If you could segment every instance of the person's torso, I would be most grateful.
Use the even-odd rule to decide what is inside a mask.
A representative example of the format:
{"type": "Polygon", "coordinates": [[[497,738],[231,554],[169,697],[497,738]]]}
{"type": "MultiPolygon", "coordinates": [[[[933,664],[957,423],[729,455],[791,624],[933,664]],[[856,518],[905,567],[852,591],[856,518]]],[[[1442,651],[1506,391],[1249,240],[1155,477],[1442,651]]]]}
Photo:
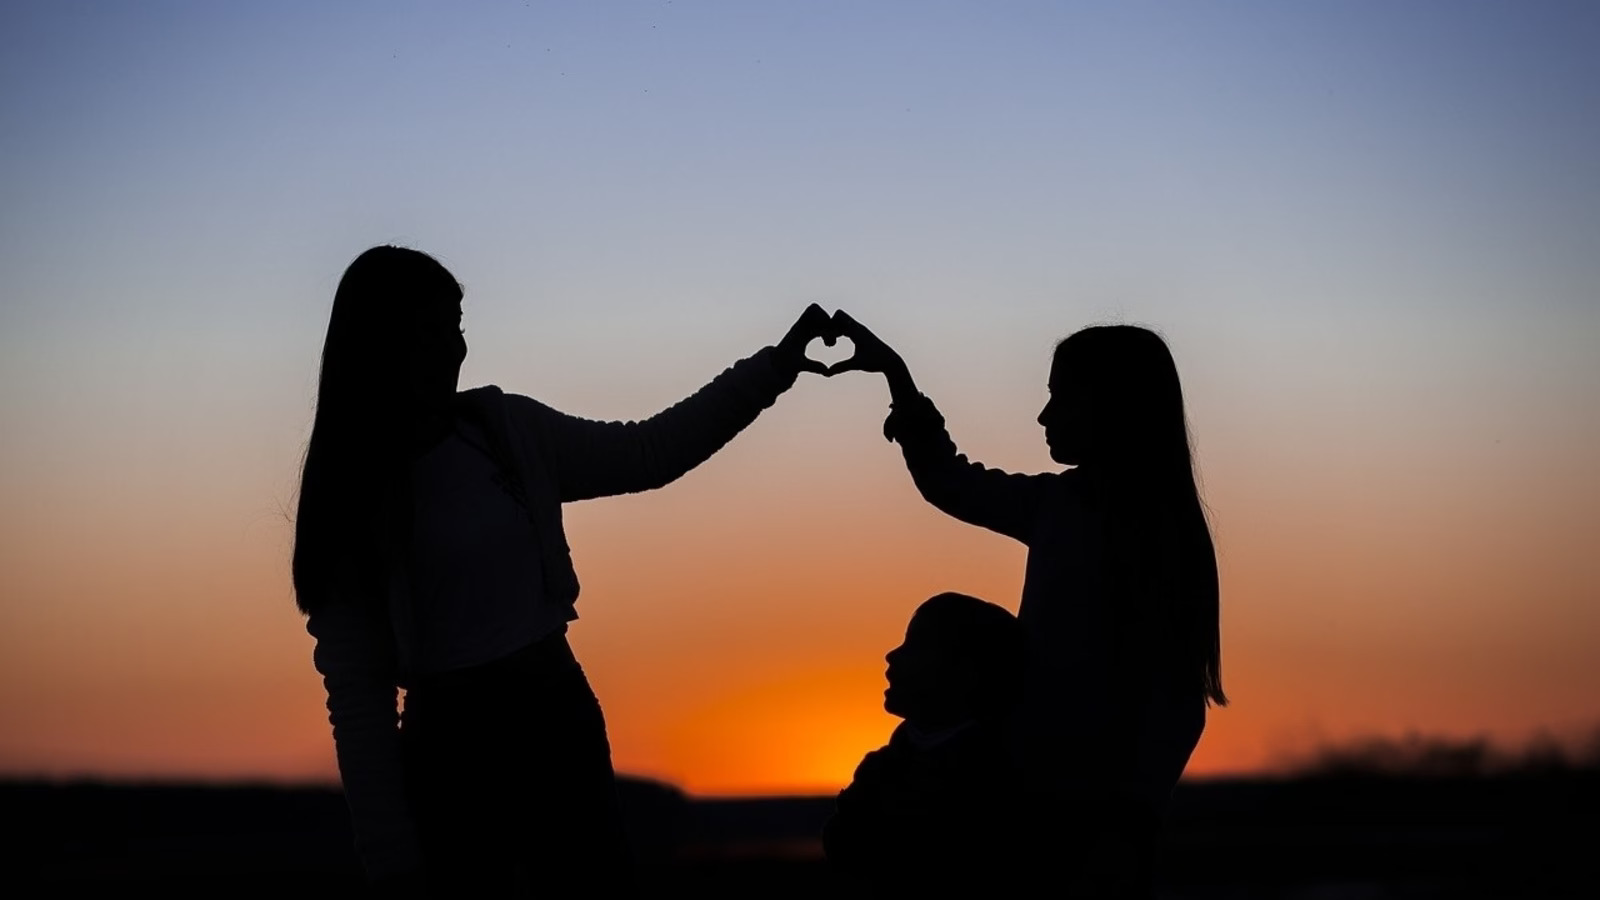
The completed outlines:
{"type": "Polygon", "coordinates": [[[414,641],[412,667],[418,675],[492,662],[565,626],[571,610],[545,601],[539,538],[509,473],[492,456],[486,436],[468,419],[462,419],[447,437],[415,461],[412,468],[413,526],[407,561],[407,583],[414,641]]]}
{"type": "Polygon", "coordinates": [[[1023,824],[1020,788],[998,724],[974,724],[924,746],[908,735],[908,725],[902,722],[888,743],[864,760],[847,792],[853,802],[840,804],[840,815],[853,815],[852,830],[864,842],[857,850],[859,864],[880,890],[896,896],[932,890],[938,895],[956,883],[965,885],[977,876],[1008,868],[1023,824]]]}
{"type": "MultiPolygon", "coordinates": [[[[1164,805],[1205,728],[1205,705],[1200,692],[1176,688],[1170,671],[1130,671],[1126,645],[1119,640],[1119,594],[1106,520],[1090,495],[1070,483],[1070,476],[1052,484],[1028,542],[1029,550],[1019,616],[1027,641],[1028,671],[1013,734],[1030,779],[1040,780],[1066,791],[1090,785],[1136,794],[1159,810],[1164,805]]],[[[1141,665],[1171,666],[1173,659],[1151,657],[1141,665]]]]}

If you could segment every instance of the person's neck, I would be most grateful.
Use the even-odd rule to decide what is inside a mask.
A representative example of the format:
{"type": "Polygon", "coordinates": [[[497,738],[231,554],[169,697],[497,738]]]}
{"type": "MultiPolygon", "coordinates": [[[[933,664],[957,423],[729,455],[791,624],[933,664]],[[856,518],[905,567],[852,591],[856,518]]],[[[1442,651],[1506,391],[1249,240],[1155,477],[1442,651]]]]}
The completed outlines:
{"type": "Polygon", "coordinates": [[[430,411],[418,419],[412,431],[411,448],[414,456],[419,456],[439,445],[450,433],[454,427],[454,414],[447,408],[430,411]]]}
{"type": "Polygon", "coordinates": [[[941,744],[976,723],[976,719],[969,717],[956,720],[906,720],[906,731],[908,739],[920,749],[926,749],[941,744]]]}

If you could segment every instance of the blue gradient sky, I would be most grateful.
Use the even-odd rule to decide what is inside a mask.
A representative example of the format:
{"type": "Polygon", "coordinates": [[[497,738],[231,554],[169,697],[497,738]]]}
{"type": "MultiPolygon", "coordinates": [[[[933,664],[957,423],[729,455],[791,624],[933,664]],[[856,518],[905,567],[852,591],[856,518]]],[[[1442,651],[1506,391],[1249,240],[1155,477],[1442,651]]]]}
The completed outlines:
{"type": "MultiPolygon", "coordinates": [[[[288,523],[328,306],[341,268],[365,246],[394,241],[435,253],[466,286],[467,384],[494,382],[587,416],[642,417],[779,335],[807,301],[845,307],[900,348],[970,454],[1012,469],[1048,468],[1036,415],[1052,341],[1092,321],[1146,322],[1167,334],[1182,370],[1224,563],[1225,668],[1237,706],[1217,717],[1196,764],[1211,771],[1265,766],[1281,749],[1326,736],[1412,727],[1515,735],[1599,718],[1600,648],[1600,353],[1600,7],[1587,3],[675,3],[7,4],[0,12],[0,726],[0,769],[310,776],[329,771],[319,692],[287,588],[288,523]]],[[[823,785],[876,737],[882,654],[925,591],[969,588],[1014,605],[1021,550],[926,510],[878,435],[883,386],[863,376],[801,385],[720,458],[660,495],[584,505],[568,515],[586,592],[575,640],[607,705],[620,764],[713,791],[823,785]],[[767,685],[772,735],[849,734],[826,763],[770,762],[726,775],[698,742],[728,741],[753,704],[718,692],[730,683],[767,685]],[[806,603],[750,606],[747,591],[801,584],[806,603]],[[717,569],[736,541],[745,578],[717,569]]]]}

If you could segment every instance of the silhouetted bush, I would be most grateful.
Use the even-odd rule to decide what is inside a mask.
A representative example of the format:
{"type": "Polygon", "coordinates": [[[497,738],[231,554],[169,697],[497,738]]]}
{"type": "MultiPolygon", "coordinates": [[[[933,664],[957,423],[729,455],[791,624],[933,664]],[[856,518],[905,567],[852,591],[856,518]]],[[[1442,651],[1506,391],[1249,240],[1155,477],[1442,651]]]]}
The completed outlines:
{"type": "Polygon", "coordinates": [[[1377,776],[1419,778],[1449,778],[1570,773],[1600,771],[1600,725],[1579,736],[1563,740],[1542,731],[1520,747],[1507,748],[1483,737],[1456,738],[1408,734],[1400,738],[1377,736],[1360,738],[1345,743],[1321,747],[1289,766],[1292,774],[1304,776],[1377,776]]]}

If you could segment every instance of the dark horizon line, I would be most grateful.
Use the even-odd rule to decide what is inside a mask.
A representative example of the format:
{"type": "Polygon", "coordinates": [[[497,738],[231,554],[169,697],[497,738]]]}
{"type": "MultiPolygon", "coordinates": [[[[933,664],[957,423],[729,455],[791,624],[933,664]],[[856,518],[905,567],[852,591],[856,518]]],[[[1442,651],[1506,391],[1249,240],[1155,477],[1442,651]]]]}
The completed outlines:
{"type": "MultiPolygon", "coordinates": [[[[159,776],[45,775],[18,773],[0,773],[0,790],[22,788],[165,790],[184,791],[309,791],[338,793],[343,791],[338,779],[277,779],[266,777],[209,778],[193,776],[159,776]]],[[[1345,769],[1263,770],[1254,772],[1184,775],[1179,784],[1198,787],[1304,781],[1346,777],[1426,780],[1460,778],[1479,780],[1530,774],[1527,770],[1480,771],[1476,772],[1400,771],[1354,767],[1345,769]]],[[[618,772],[619,781],[670,792],[692,802],[741,802],[832,798],[838,791],[780,793],[693,793],[667,780],[618,772]]],[[[1579,765],[1561,768],[1572,773],[1593,768],[1579,765]]]]}

